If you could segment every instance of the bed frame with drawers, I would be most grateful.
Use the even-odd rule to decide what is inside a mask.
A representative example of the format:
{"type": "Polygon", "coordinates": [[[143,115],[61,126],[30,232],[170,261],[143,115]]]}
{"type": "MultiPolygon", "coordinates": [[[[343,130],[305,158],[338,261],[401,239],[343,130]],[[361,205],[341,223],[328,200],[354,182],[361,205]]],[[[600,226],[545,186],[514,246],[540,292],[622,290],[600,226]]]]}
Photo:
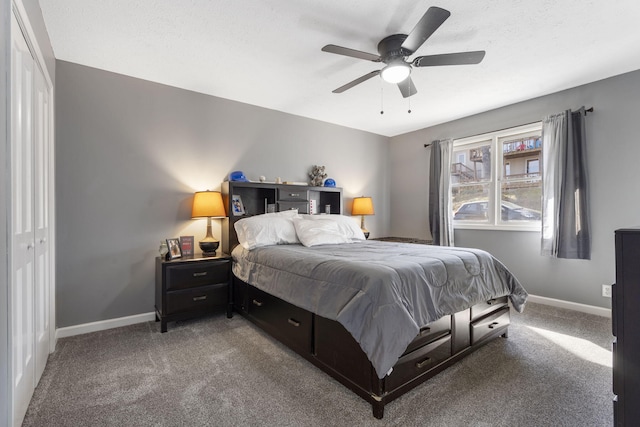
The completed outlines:
{"type": "MultiPolygon", "coordinates": [[[[510,320],[510,309],[506,297],[493,299],[452,315],[443,317],[421,329],[417,337],[411,342],[390,373],[380,380],[371,363],[362,349],[349,332],[338,322],[320,316],[282,300],[242,281],[233,276],[232,297],[234,309],[253,323],[350,389],[372,405],[374,418],[383,419],[385,405],[432,377],[496,337],[507,337],[510,320]]],[[[296,187],[274,184],[243,183],[225,182],[222,187],[223,196],[230,209],[230,195],[240,195],[246,210],[253,214],[265,213],[269,205],[274,204],[279,211],[294,206],[303,212],[312,210],[310,204],[329,205],[332,213],[342,213],[342,194],[340,189],[316,187],[296,187]]],[[[238,243],[233,224],[239,219],[232,216],[227,219],[223,228],[223,250],[228,253],[238,243]]]]}
{"type": "Polygon", "coordinates": [[[379,419],[383,417],[385,405],[435,375],[492,339],[500,336],[507,337],[510,313],[506,297],[491,300],[438,320],[421,329],[419,334],[409,345],[388,376],[379,379],[371,363],[359,345],[347,330],[336,321],[330,320],[293,305],[233,277],[233,295],[234,309],[262,329],[353,391],[372,405],[373,415],[379,419]]]}

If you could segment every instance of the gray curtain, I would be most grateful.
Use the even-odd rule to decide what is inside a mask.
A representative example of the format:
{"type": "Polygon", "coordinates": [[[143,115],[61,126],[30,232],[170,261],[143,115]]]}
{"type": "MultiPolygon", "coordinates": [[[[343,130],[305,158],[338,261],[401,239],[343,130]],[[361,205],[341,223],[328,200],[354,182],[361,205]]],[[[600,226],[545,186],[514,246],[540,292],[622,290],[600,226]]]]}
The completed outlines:
{"type": "Polygon", "coordinates": [[[440,141],[433,141],[431,145],[429,191],[429,223],[434,245],[449,246],[454,246],[453,222],[451,204],[451,176],[450,172],[453,147],[453,140],[448,140],[440,141]]]}
{"type": "Polygon", "coordinates": [[[557,258],[578,259],[590,259],[591,246],[586,145],[585,130],[585,109],[583,107],[574,113],[570,110],[546,117],[543,121],[543,205],[541,254],[557,258]]]}

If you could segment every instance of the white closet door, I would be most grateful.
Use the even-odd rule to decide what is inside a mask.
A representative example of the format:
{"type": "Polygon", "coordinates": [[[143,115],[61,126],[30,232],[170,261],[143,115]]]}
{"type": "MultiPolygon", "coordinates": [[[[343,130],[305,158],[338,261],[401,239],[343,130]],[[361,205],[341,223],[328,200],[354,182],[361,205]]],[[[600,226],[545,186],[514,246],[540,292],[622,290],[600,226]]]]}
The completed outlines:
{"type": "Polygon", "coordinates": [[[34,70],[34,131],[34,220],[35,244],[34,300],[35,308],[35,384],[37,384],[44,370],[49,353],[50,321],[50,277],[49,210],[49,183],[50,151],[51,144],[50,137],[50,93],[45,79],[39,68],[35,65],[34,70]]]}
{"type": "Polygon", "coordinates": [[[12,95],[11,117],[12,135],[11,151],[12,161],[12,278],[10,286],[11,311],[12,387],[12,404],[14,425],[20,425],[34,390],[35,378],[34,271],[35,253],[35,239],[33,215],[33,113],[33,73],[34,61],[16,20],[12,17],[11,41],[12,51],[12,73],[11,77],[12,95]]]}

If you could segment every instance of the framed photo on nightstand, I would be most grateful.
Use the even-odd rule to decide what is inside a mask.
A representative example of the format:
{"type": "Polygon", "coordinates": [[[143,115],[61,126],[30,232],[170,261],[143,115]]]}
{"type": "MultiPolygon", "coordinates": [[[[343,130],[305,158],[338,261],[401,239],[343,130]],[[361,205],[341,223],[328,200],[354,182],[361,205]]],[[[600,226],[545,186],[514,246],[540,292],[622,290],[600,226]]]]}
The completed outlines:
{"type": "Polygon", "coordinates": [[[245,211],[243,203],[240,195],[232,195],[232,210],[233,216],[241,216],[245,214],[245,211]]]}
{"type": "Polygon", "coordinates": [[[175,238],[171,238],[173,239],[166,239],[167,243],[168,251],[168,259],[172,260],[173,259],[181,258],[182,257],[182,253],[179,239],[175,238]]]}
{"type": "Polygon", "coordinates": [[[186,257],[193,256],[194,254],[194,236],[180,236],[180,244],[182,255],[182,256],[186,257]]]}

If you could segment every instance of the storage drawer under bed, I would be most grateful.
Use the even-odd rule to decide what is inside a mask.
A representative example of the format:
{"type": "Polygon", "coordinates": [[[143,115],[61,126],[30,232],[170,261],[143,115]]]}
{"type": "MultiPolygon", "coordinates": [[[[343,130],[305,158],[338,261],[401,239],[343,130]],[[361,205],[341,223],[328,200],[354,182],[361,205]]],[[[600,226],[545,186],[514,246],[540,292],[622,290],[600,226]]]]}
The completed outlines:
{"type": "Polygon", "coordinates": [[[424,345],[451,333],[451,316],[445,316],[435,321],[420,329],[418,334],[408,346],[403,355],[407,354],[424,345]]]}
{"type": "Polygon", "coordinates": [[[508,303],[506,295],[502,297],[500,297],[488,300],[488,301],[477,304],[471,307],[471,319],[472,321],[477,319],[501,308],[507,306],[508,303]]]}
{"type": "Polygon", "coordinates": [[[507,306],[492,314],[472,322],[471,327],[471,344],[473,345],[485,339],[500,333],[505,330],[510,323],[510,318],[509,307],[507,306]]]}
{"type": "Polygon", "coordinates": [[[421,375],[452,356],[451,343],[451,335],[446,335],[409,353],[405,353],[396,363],[391,374],[386,377],[385,382],[385,387],[386,391],[390,391],[403,385],[407,382],[421,375]]]}
{"type": "Polygon", "coordinates": [[[248,314],[267,331],[276,338],[297,350],[308,353],[311,351],[312,322],[312,313],[291,304],[261,290],[251,286],[248,290],[248,314]]]}
{"type": "MultiPolygon", "coordinates": [[[[336,321],[331,320],[315,315],[314,349],[316,358],[331,369],[346,376],[361,388],[370,392],[373,385],[371,381],[375,373],[365,353],[349,332],[336,321]]],[[[394,367],[390,376],[386,377],[385,388],[388,391],[395,389],[432,368],[450,357],[452,353],[451,337],[451,316],[446,316],[422,328],[419,334],[409,345],[394,367]]]]}

